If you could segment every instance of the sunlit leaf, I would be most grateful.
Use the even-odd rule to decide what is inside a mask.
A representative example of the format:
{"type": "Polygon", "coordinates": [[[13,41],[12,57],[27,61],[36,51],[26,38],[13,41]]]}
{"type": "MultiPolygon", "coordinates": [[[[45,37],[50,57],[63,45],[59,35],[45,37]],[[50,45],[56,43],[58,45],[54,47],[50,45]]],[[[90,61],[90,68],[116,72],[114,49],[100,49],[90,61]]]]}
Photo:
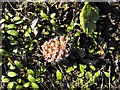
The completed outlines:
{"type": "Polygon", "coordinates": [[[94,72],[96,69],[94,66],[90,65],[90,67],[94,72]]]}
{"type": "Polygon", "coordinates": [[[28,83],[24,83],[23,86],[26,88],[30,86],[30,82],[26,82],[28,83]]]}
{"type": "Polygon", "coordinates": [[[85,75],[86,78],[91,78],[92,77],[92,73],[90,72],[86,72],[85,75]]]}
{"type": "Polygon", "coordinates": [[[17,76],[17,73],[13,72],[14,71],[10,71],[6,74],[10,77],[14,77],[17,76]]]}
{"type": "Polygon", "coordinates": [[[31,75],[28,75],[28,80],[31,82],[35,82],[35,78],[31,75]]]}
{"type": "Polygon", "coordinates": [[[69,67],[66,71],[68,73],[69,73],[75,69],[73,67],[69,67]]]}
{"type": "Polygon", "coordinates": [[[76,32],[75,35],[76,36],[80,36],[80,32],[76,32]]]}
{"type": "Polygon", "coordinates": [[[38,89],[39,87],[36,83],[32,82],[31,85],[33,89],[38,89]]]}
{"type": "Polygon", "coordinates": [[[18,36],[19,32],[15,30],[8,30],[7,33],[13,36],[18,36]]]}
{"type": "Polygon", "coordinates": [[[15,29],[15,25],[14,24],[10,24],[6,27],[9,29],[15,29]]]}
{"type": "Polygon", "coordinates": [[[19,68],[23,67],[23,65],[20,61],[16,60],[14,62],[17,67],[19,68]]]}
{"type": "Polygon", "coordinates": [[[112,79],[113,82],[115,80],[115,76],[113,76],[112,79]]]}
{"type": "Polygon", "coordinates": [[[42,10],[40,14],[42,18],[48,19],[48,16],[44,13],[43,12],[42,10]]]}
{"type": "Polygon", "coordinates": [[[29,74],[34,75],[34,71],[32,69],[28,69],[27,72],[29,74]]]}
{"type": "Polygon", "coordinates": [[[104,72],[105,76],[109,78],[110,78],[110,73],[108,72],[104,72]]]}
{"type": "Polygon", "coordinates": [[[3,78],[2,81],[4,83],[9,82],[11,80],[8,78],[3,78]]]}
{"type": "Polygon", "coordinates": [[[99,71],[101,70],[97,71],[94,75],[94,77],[97,77],[95,78],[99,77],[101,72],[99,71]]]}
{"type": "Polygon", "coordinates": [[[84,72],[83,72],[79,74],[78,77],[82,77],[84,74],[84,72]]]}
{"type": "Polygon", "coordinates": [[[9,82],[7,86],[7,88],[8,90],[13,88],[13,87],[15,83],[16,82],[9,82]]]}
{"type": "Polygon", "coordinates": [[[19,90],[23,89],[23,86],[22,85],[18,85],[17,84],[16,89],[19,90]]]}
{"type": "Polygon", "coordinates": [[[22,19],[21,18],[17,16],[13,18],[14,21],[18,21],[22,19]]]}
{"type": "Polygon", "coordinates": [[[56,14],[54,13],[53,13],[49,16],[52,18],[54,18],[56,14]]]}
{"type": "Polygon", "coordinates": [[[62,74],[58,69],[56,72],[56,76],[57,80],[62,80],[62,74]]]}

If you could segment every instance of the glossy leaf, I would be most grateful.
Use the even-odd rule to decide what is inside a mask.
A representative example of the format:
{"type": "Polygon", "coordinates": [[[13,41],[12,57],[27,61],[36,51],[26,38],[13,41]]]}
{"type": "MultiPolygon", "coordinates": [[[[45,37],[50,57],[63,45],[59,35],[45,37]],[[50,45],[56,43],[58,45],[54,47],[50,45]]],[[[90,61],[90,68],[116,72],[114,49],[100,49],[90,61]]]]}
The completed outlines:
{"type": "Polygon", "coordinates": [[[62,74],[58,69],[56,72],[56,76],[57,80],[62,80],[62,74]]]}
{"type": "Polygon", "coordinates": [[[32,88],[36,90],[37,89],[40,87],[35,83],[33,81],[31,84],[32,88]]]}
{"type": "Polygon", "coordinates": [[[7,75],[10,77],[14,77],[17,76],[17,73],[13,72],[14,71],[9,71],[7,75]]]}
{"type": "Polygon", "coordinates": [[[28,80],[31,82],[35,82],[35,78],[31,75],[28,75],[28,80]]]}
{"type": "Polygon", "coordinates": [[[19,32],[15,30],[8,30],[7,33],[13,36],[18,36],[19,32]]]}

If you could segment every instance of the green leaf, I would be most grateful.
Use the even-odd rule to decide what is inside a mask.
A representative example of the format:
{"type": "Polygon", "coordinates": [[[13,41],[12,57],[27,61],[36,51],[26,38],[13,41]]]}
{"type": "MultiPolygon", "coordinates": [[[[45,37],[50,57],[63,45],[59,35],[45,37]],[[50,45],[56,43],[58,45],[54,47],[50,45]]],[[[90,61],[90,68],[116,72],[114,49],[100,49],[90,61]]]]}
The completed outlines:
{"type": "Polygon", "coordinates": [[[92,77],[92,73],[90,72],[86,72],[85,75],[86,78],[91,78],[92,77]]]}
{"type": "Polygon", "coordinates": [[[48,16],[44,13],[43,12],[42,10],[40,14],[42,18],[48,19],[48,16]]]}
{"type": "Polygon", "coordinates": [[[11,80],[8,78],[3,78],[2,81],[4,83],[9,82],[11,80]]]}
{"type": "Polygon", "coordinates": [[[28,69],[27,72],[29,74],[34,75],[34,71],[32,69],[28,69]]]}
{"type": "Polygon", "coordinates": [[[7,57],[8,56],[8,52],[6,50],[2,49],[0,49],[0,55],[7,57]]]}
{"type": "Polygon", "coordinates": [[[3,63],[4,62],[0,62],[0,67],[3,63]]]}
{"type": "Polygon", "coordinates": [[[18,41],[14,40],[10,41],[10,44],[13,45],[18,45],[20,43],[18,41]]]}
{"type": "Polygon", "coordinates": [[[9,82],[7,86],[7,88],[8,90],[13,88],[13,87],[15,83],[16,82],[9,82]]]}
{"type": "Polygon", "coordinates": [[[70,26],[68,26],[67,29],[69,31],[74,30],[74,27],[70,26]]]}
{"type": "Polygon", "coordinates": [[[18,21],[14,23],[16,24],[22,24],[23,22],[23,20],[18,21]]]}
{"type": "Polygon", "coordinates": [[[84,74],[84,72],[83,72],[79,74],[78,77],[82,77],[84,74]]]}
{"type": "Polygon", "coordinates": [[[17,85],[16,88],[18,90],[19,88],[19,90],[23,89],[23,86],[21,85],[17,85]]]}
{"type": "Polygon", "coordinates": [[[28,80],[31,82],[35,82],[35,78],[31,75],[28,75],[28,80]]]}
{"type": "Polygon", "coordinates": [[[30,86],[30,82],[27,82],[26,84],[25,82],[23,86],[26,88],[30,86]]]}
{"type": "Polygon", "coordinates": [[[39,87],[36,83],[32,82],[31,85],[33,89],[38,89],[39,87]]]}
{"type": "Polygon", "coordinates": [[[73,67],[69,67],[66,71],[68,73],[69,73],[75,69],[73,67]]]}
{"type": "Polygon", "coordinates": [[[6,27],[9,29],[15,29],[16,28],[14,24],[10,24],[6,27]]]}
{"type": "Polygon", "coordinates": [[[7,33],[13,36],[18,36],[19,32],[15,30],[8,30],[7,33]]]}
{"type": "Polygon", "coordinates": [[[22,19],[21,18],[17,16],[13,18],[14,21],[18,21],[22,19]]]}
{"type": "Polygon", "coordinates": [[[62,74],[58,69],[56,72],[56,76],[57,80],[62,80],[62,74]]]}
{"type": "Polygon", "coordinates": [[[76,32],[75,35],[76,36],[80,36],[80,32],[76,32]]]}
{"type": "Polygon", "coordinates": [[[53,13],[49,16],[52,18],[54,18],[56,14],[54,13],[53,13]]]}
{"type": "Polygon", "coordinates": [[[23,67],[23,65],[20,61],[16,60],[14,62],[17,67],[19,68],[23,67]]]}
{"type": "Polygon", "coordinates": [[[104,72],[105,76],[109,78],[110,78],[110,73],[108,72],[104,72]]]}
{"type": "Polygon", "coordinates": [[[54,19],[51,19],[50,22],[52,25],[55,25],[56,23],[54,19]]]}
{"type": "Polygon", "coordinates": [[[16,67],[11,64],[10,65],[10,69],[13,70],[16,68],[16,67]]]}
{"type": "Polygon", "coordinates": [[[81,73],[83,73],[85,68],[88,66],[81,64],[79,64],[79,68],[81,73]]]}
{"type": "Polygon", "coordinates": [[[89,36],[91,36],[94,31],[95,31],[96,27],[95,23],[99,17],[98,8],[97,7],[93,7],[87,2],[86,1],[84,7],[83,7],[81,12],[80,15],[80,24],[84,32],[89,36]]]}
{"type": "Polygon", "coordinates": [[[5,19],[1,19],[0,21],[0,25],[1,24],[5,22],[5,19]]]}
{"type": "Polygon", "coordinates": [[[99,77],[101,72],[99,71],[101,70],[97,71],[94,75],[94,77],[97,77],[95,78],[99,77]]]}
{"type": "Polygon", "coordinates": [[[94,72],[96,69],[94,66],[90,65],[90,67],[94,72]]]}
{"type": "Polygon", "coordinates": [[[115,76],[113,76],[112,79],[113,82],[115,80],[115,76]]]}
{"type": "Polygon", "coordinates": [[[14,72],[12,71],[10,71],[6,74],[10,77],[14,77],[18,75],[14,72]]]}

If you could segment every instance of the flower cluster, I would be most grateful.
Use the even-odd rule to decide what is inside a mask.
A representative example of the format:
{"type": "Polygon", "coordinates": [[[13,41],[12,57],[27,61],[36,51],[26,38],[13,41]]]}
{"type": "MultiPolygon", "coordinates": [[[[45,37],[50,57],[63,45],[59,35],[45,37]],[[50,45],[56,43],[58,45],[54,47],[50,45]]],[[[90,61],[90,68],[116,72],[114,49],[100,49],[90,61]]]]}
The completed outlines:
{"type": "Polygon", "coordinates": [[[59,36],[61,37],[57,37],[53,39],[49,39],[51,40],[45,42],[41,47],[42,47],[42,52],[44,57],[46,61],[51,62],[57,62],[62,59],[69,56],[69,54],[70,48],[66,46],[68,46],[68,44],[67,40],[65,40],[64,36],[59,36]]]}

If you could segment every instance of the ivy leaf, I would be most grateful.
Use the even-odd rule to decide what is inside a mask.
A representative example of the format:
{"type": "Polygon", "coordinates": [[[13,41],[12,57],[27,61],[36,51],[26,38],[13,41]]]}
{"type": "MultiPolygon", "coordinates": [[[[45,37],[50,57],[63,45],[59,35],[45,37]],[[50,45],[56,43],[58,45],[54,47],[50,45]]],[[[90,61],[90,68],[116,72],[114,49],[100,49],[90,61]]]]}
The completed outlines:
{"type": "Polygon", "coordinates": [[[13,36],[18,36],[19,32],[15,30],[8,30],[7,33],[13,36]]]}
{"type": "Polygon", "coordinates": [[[80,24],[84,32],[89,36],[91,36],[91,34],[95,31],[96,27],[95,23],[99,17],[98,8],[97,7],[93,7],[88,3],[90,2],[85,2],[84,8],[83,6],[81,13],[80,14],[80,24]]]}
{"type": "Polygon", "coordinates": [[[14,77],[17,76],[17,73],[13,72],[14,71],[9,71],[7,75],[10,77],[14,77]]]}
{"type": "Polygon", "coordinates": [[[56,72],[56,76],[57,80],[62,80],[62,74],[58,69],[56,72]]]}
{"type": "Polygon", "coordinates": [[[35,82],[35,78],[31,75],[28,75],[28,80],[31,82],[35,82]]]}
{"type": "Polygon", "coordinates": [[[33,89],[38,89],[39,87],[36,83],[32,82],[31,85],[33,89]]]}

